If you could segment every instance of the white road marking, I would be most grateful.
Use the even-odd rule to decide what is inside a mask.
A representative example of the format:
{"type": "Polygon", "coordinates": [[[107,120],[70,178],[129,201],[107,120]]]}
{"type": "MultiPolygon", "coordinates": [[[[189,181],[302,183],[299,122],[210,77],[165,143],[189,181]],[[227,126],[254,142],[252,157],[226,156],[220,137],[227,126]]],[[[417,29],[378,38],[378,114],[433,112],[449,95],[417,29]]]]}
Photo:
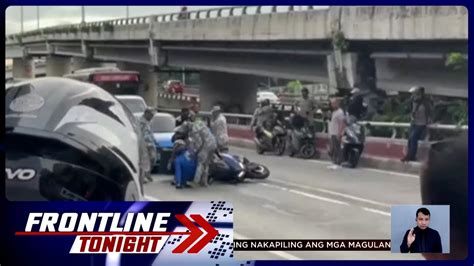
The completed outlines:
{"type": "Polygon", "coordinates": [[[391,213],[386,212],[370,208],[363,207],[362,209],[366,211],[374,213],[379,214],[386,216],[389,216],[390,218],[391,214],[391,213]]]}
{"type": "Polygon", "coordinates": [[[311,162],[313,163],[325,165],[331,165],[332,163],[333,162],[318,160],[306,160],[311,162]]]}
{"type": "MultiPolygon", "coordinates": [[[[264,186],[286,191],[303,196],[310,198],[324,201],[337,204],[348,206],[352,206],[352,205],[346,202],[333,199],[315,195],[313,194],[301,191],[279,186],[266,183],[256,183],[263,186],[264,186]]],[[[361,206],[362,210],[373,213],[385,216],[390,216],[392,215],[388,212],[383,211],[371,208],[364,207],[362,207],[361,206]]],[[[339,194],[341,193],[329,191],[332,193],[336,193],[339,194]]],[[[364,200],[366,199],[358,198],[364,200]]],[[[357,198],[359,197],[354,197],[357,198]]]]}
{"type": "Polygon", "coordinates": [[[390,175],[395,175],[412,178],[419,179],[419,175],[403,173],[396,172],[384,170],[377,169],[371,168],[357,168],[359,169],[374,172],[390,175]]]}
{"type": "MultiPolygon", "coordinates": [[[[287,252],[281,251],[265,251],[287,260],[302,260],[302,258],[297,257],[287,252]]],[[[252,239],[238,233],[234,231],[233,235],[235,240],[235,238],[244,240],[247,239],[252,239]]],[[[242,252],[244,252],[243,250],[242,252]]]]}
{"type": "Polygon", "coordinates": [[[304,189],[312,190],[321,192],[334,195],[353,200],[372,204],[384,207],[389,207],[392,205],[390,204],[384,203],[371,200],[338,192],[320,188],[313,187],[305,185],[301,185],[296,183],[286,181],[279,179],[272,179],[268,181],[270,182],[274,182],[279,183],[285,185],[292,186],[304,189]]]}
{"type": "Polygon", "coordinates": [[[301,191],[296,190],[283,187],[266,183],[256,183],[263,186],[265,186],[275,188],[283,191],[287,191],[292,193],[307,197],[314,199],[315,199],[328,202],[343,205],[350,205],[350,204],[345,202],[328,198],[315,195],[301,191]]]}
{"type": "MultiPolygon", "coordinates": [[[[289,260],[302,260],[302,258],[297,257],[293,255],[283,251],[266,251],[284,259],[289,260]]],[[[234,231],[233,236],[234,234],[234,238],[243,239],[250,239],[250,238],[238,233],[234,231]]],[[[150,201],[159,201],[161,200],[157,198],[152,196],[146,195],[145,194],[144,198],[150,201]]]]}

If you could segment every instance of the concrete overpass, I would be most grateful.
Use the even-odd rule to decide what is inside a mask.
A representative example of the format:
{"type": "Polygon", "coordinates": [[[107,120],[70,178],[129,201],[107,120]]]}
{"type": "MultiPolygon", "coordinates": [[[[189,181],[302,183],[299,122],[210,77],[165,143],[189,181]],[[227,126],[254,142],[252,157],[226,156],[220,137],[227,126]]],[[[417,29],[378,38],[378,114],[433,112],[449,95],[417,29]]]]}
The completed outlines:
{"type": "MultiPolygon", "coordinates": [[[[42,29],[18,35],[6,36],[6,58],[14,58],[13,75],[32,75],[27,71],[31,68],[30,57],[47,56],[46,75],[61,75],[70,70],[70,57],[81,58],[80,67],[91,61],[117,61],[122,68],[139,70],[152,88],[161,67],[183,67],[201,70],[201,104],[205,110],[218,100],[230,102],[237,100],[245,104],[244,111],[248,112],[255,107],[255,92],[260,76],[285,78],[324,83],[328,83],[334,87],[351,87],[357,84],[365,90],[375,86],[389,90],[405,90],[416,83],[426,86],[429,93],[462,97],[467,97],[467,74],[450,70],[444,65],[446,54],[453,52],[467,53],[468,24],[467,11],[464,7],[415,6],[405,7],[332,7],[322,10],[316,10],[309,7],[305,11],[282,10],[277,7],[265,12],[263,7],[232,7],[210,10],[189,12],[189,18],[179,20],[179,13],[116,20],[42,29]]],[[[156,90],[149,90],[145,96],[152,105],[156,104],[156,90]]]]}

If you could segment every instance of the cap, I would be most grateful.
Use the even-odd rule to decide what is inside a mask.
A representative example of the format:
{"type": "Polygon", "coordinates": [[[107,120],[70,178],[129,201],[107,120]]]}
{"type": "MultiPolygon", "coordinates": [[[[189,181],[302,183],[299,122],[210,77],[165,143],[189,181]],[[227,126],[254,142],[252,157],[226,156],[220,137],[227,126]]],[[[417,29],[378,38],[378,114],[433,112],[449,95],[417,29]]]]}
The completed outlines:
{"type": "Polygon", "coordinates": [[[213,106],[211,110],[211,113],[220,112],[221,110],[220,106],[216,105],[217,106],[213,106]]]}

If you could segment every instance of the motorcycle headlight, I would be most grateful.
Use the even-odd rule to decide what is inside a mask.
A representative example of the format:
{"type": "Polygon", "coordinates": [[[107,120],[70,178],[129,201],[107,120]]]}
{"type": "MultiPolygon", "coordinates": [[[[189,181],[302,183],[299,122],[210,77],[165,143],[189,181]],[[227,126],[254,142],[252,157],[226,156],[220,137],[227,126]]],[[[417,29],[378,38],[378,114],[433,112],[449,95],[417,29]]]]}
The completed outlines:
{"type": "Polygon", "coordinates": [[[245,169],[245,167],[243,163],[241,163],[243,162],[239,163],[239,166],[243,169],[245,169]]]}
{"type": "Polygon", "coordinates": [[[238,175],[239,178],[241,178],[245,175],[245,171],[241,171],[238,175]]]}

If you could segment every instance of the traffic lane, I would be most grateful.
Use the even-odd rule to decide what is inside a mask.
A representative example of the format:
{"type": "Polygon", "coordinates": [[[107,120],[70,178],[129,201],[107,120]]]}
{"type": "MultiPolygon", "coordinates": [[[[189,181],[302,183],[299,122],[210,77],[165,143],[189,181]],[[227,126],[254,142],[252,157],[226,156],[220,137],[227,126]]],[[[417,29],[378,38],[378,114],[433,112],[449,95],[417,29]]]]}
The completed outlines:
{"type": "Polygon", "coordinates": [[[354,199],[360,198],[379,203],[378,206],[385,206],[389,209],[392,204],[421,204],[421,199],[419,178],[414,175],[410,175],[372,169],[351,169],[341,168],[337,170],[326,169],[330,162],[315,160],[307,160],[285,156],[276,156],[271,154],[259,155],[254,150],[234,147],[231,147],[231,153],[247,157],[251,161],[262,164],[268,167],[270,172],[269,182],[274,182],[288,186],[294,185],[301,189],[309,189],[321,193],[327,193],[335,195],[340,194],[349,197],[353,196],[354,199]]]}
{"type": "MultiPolygon", "coordinates": [[[[358,206],[354,206],[350,203],[307,193],[296,193],[287,190],[283,187],[267,186],[265,182],[247,182],[236,185],[216,183],[207,188],[198,188],[177,190],[170,184],[171,176],[155,176],[155,182],[146,185],[146,194],[163,200],[182,200],[199,201],[222,200],[233,202],[234,208],[234,231],[239,235],[247,236],[247,238],[276,239],[390,239],[390,217],[378,213],[368,212],[358,206]]],[[[394,258],[389,252],[338,252],[336,257],[334,252],[299,252],[277,252],[278,259],[286,258],[317,259],[325,258],[334,260],[342,255],[345,259],[394,258]]],[[[235,253],[242,259],[275,259],[275,254],[266,252],[242,252],[235,253]]]]}

